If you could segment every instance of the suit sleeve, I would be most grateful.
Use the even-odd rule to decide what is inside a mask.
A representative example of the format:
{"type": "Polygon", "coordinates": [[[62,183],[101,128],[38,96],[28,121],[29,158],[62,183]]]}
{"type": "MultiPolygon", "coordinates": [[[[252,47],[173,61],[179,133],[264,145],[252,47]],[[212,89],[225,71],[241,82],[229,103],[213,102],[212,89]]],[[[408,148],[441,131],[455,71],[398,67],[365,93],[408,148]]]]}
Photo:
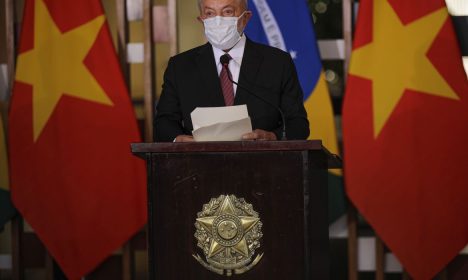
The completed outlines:
{"type": "Polygon", "coordinates": [[[153,122],[153,134],[155,142],[171,142],[179,135],[185,134],[182,124],[182,115],[179,98],[176,85],[174,63],[172,57],[169,61],[168,66],[165,72],[161,95],[156,108],[156,113],[153,122]]]}
{"type": "MultiPolygon", "coordinates": [[[[283,71],[282,87],[281,102],[280,106],[284,114],[286,123],[286,136],[288,140],[300,140],[307,139],[309,135],[309,124],[306,111],[303,104],[303,92],[299,82],[295,66],[290,56],[287,54],[287,60],[284,72],[283,71]]],[[[278,139],[281,139],[282,126],[274,131],[278,139]]]]}

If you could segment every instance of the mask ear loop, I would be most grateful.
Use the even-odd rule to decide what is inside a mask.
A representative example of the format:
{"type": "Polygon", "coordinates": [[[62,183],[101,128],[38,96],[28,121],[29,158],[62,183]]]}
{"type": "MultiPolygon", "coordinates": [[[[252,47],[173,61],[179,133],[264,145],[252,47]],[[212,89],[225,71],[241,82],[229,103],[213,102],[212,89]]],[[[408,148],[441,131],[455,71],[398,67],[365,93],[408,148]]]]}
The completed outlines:
{"type": "MultiPolygon", "coordinates": [[[[238,18],[237,16],[236,25],[238,26],[239,21],[244,15],[247,11],[244,11],[238,18]]],[[[241,29],[243,30],[239,32],[239,29],[238,32],[241,37],[242,36],[244,32],[245,26],[241,29]]]]}

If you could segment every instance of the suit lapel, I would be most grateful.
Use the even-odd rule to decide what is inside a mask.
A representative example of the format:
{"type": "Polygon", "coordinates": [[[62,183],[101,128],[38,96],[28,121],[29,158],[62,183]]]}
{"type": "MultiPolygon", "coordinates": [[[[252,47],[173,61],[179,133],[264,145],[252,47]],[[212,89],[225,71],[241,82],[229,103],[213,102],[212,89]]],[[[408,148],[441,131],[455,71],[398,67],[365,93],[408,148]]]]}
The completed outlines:
{"type": "MultiPolygon", "coordinates": [[[[262,54],[256,49],[254,42],[247,38],[242,61],[239,77],[238,83],[243,86],[251,90],[254,90],[255,81],[262,62],[263,58],[262,54]]],[[[234,103],[236,105],[242,104],[246,104],[250,96],[250,94],[238,86],[234,103]]]]}
{"type": "Polygon", "coordinates": [[[197,66],[200,72],[205,85],[207,95],[211,103],[211,106],[224,106],[224,100],[223,96],[220,81],[217,72],[216,64],[215,64],[213,51],[211,45],[207,43],[201,48],[199,53],[196,59],[197,66]]]}

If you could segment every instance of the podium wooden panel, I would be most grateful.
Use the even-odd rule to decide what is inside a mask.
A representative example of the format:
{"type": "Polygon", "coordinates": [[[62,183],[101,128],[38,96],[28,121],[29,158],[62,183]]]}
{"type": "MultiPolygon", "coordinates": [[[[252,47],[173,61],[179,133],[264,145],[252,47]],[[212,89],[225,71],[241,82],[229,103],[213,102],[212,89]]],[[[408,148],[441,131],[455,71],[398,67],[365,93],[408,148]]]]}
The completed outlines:
{"type": "Polygon", "coordinates": [[[327,206],[327,168],[339,165],[339,160],[334,159],[322,146],[320,141],[267,141],[180,143],[140,143],[132,144],[132,152],[146,160],[148,173],[148,213],[149,227],[148,242],[150,279],[261,279],[328,279],[329,272],[327,206]],[[194,236],[197,213],[202,210],[203,205],[223,194],[233,194],[239,198],[244,198],[258,213],[263,224],[261,246],[255,253],[263,253],[263,259],[247,273],[229,276],[219,275],[204,268],[192,255],[204,256],[194,236]]]}

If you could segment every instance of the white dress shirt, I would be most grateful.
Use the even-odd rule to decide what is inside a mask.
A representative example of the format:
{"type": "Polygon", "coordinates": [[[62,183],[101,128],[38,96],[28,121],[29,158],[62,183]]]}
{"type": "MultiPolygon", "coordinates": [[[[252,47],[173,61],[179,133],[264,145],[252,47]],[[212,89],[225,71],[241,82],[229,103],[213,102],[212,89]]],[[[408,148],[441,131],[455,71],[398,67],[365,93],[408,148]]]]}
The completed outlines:
{"type": "MultiPolygon", "coordinates": [[[[229,63],[229,69],[231,73],[233,81],[238,82],[240,71],[242,60],[246,42],[246,38],[243,33],[240,40],[230,51],[227,52],[232,58],[229,63]]],[[[222,50],[212,47],[213,49],[215,61],[217,66],[218,76],[220,75],[222,69],[222,65],[220,61],[220,57],[226,53],[222,50]]],[[[237,86],[233,84],[234,95],[236,94],[237,86]]]]}

